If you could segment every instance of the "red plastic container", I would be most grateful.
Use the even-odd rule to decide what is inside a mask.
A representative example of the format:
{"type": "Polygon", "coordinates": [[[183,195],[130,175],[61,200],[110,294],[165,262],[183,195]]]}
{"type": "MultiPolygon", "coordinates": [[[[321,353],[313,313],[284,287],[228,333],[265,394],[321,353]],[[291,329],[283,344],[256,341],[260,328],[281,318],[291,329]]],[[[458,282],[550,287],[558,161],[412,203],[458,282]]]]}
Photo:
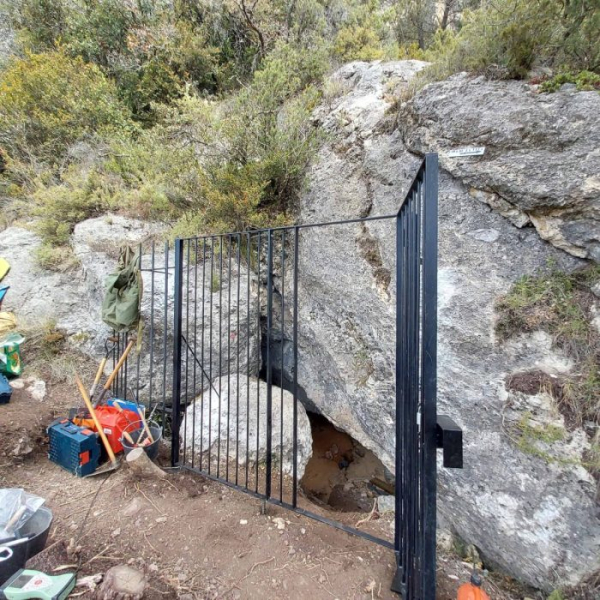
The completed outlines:
{"type": "Polygon", "coordinates": [[[126,410],[120,411],[113,406],[100,406],[95,409],[97,417],[101,425],[111,447],[115,453],[121,452],[123,449],[120,439],[121,440],[123,430],[132,424],[139,423],[139,415],[132,411],[126,410]]]}

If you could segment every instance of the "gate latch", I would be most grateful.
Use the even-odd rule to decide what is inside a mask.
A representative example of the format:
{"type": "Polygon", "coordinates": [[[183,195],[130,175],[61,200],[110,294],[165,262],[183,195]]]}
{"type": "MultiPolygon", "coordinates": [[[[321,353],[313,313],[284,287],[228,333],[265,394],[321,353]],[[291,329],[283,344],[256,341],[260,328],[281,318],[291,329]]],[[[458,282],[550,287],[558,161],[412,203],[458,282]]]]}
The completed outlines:
{"type": "Polygon", "coordinates": [[[463,468],[463,441],[462,430],[450,417],[443,415],[437,415],[436,438],[436,442],[437,448],[443,450],[443,466],[446,468],[463,468]]]}

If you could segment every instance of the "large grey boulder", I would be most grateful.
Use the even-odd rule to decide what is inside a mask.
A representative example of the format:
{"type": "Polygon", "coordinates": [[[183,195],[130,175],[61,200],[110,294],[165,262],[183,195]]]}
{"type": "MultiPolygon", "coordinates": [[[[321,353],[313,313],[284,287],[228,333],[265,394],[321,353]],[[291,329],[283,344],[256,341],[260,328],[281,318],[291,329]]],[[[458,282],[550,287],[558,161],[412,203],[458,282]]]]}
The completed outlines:
{"type": "MultiPolygon", "coordinates": [[[[187,409],[181,427],[181,437],[185,444],[187,463],[191,463],[193,454],[195,463],[200,464],[200,454],[207,470],[210,451],[211,470],[216,470],[218,456],[221,460],[220,471],[226,473],[227,456],[231,468],[253,466],[266,460],[267,440],[267,383],[254,377],[248,378],[246,373],[233,373],[228,376],[217,378],[187,409]]],[[[293,454],[294,430],[293,426],[294,404],[292,394],[274,385],[272,391],[272,450],[274,469],[278,474],[281,465],[284,474],[291,475],[293,471],[293,454]]],[[[298,481],[302,478],[306,465],[312,454],[312,437],[310,424],[304,406],[297,402],[297,471],[298,481]]]]}
{"type": "Polygon", "coordinates": [[[428,85],[406,104],[400,114],[400,126],[408,149],[416,153],[439,152],[442,167],[466,185],[474,196],[509,218],[519,227],[532,223],[542,238],[576,256],[600,261],[600,95],[596,92],[561,91],[551,94],[538,93],[536,87],[522,82],[496,82],[463,74],[459,74],[445,81],[428,85]],[[462,146],[485,146],[485,153],[482,157],[450,158],[447,152],[462,146]]]}
{"type": "MultiPolygon", "coordinates": [[[[512,420],[527,412],[527,398],[512,399],[504,381],[511,373],[532,369],[567,373],[572,363],[552,348],[552,340],[542,332],[501,345],[494,333],[495,302],[519,277],[546,269],[549,262],[568,271],[581,262],[543,241],[533,227],[519,228],[473,196],[462,180],[442,170],[440,181],[438,412],[452,416],[465,431],[465,469],[439,471],[439,520],[480,549],[485,558],[530,584],[547,589],[577,582],[600,567],[600,521],[592,476],[575,460],[549,461],[534,453],[523,453],[506,432],[505,411],[510,403],[512,420]]],[[[392,223],[371,222],[362,225],[302,230],[300,241],[299,286],[299,385],[313,406],[375,453],[393,471],[394,433],[395,234],[392,223]]],[[[423,63],[351,63],[333,75],[348,91],[330,105],[320,108],[315,116],[330,133],[330,139],[316,157],[299,207],[303,223],[396,213],[420,160],[407,150],[386,102],[423,63]]],[[[449,113],[465,111],[465,94],[453,93],[443,99],[449,113]]],[[[570,457],[582,455],[586,447],[578,432],[566,434],[570,457]]],[[[583,167],[570,156],[571,145],[563,149],[574,180],[581,180],[583,167]]],[[[527,156],[514,154],[509,171],[517,172],[527,156]]],[[[497,110],[490,104],[489,123],[498,122],[497,110]]],[[[531,409],[542,422],[548,413],[531,409]]],[[[509,94],[513,84],[505,84],[509,94]]]]}

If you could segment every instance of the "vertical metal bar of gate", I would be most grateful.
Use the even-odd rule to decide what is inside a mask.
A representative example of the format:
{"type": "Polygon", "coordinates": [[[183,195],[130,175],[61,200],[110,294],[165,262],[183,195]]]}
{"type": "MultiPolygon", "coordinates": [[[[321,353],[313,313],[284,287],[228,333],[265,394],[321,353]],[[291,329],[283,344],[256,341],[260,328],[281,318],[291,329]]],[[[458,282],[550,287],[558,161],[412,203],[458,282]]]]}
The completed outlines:
{"type": "Polygon", "coordinates": [[[183,300],[182,296],[183,272],[183,240],[177,239],[175,242],[175,270],[174,293],[174,315],[173,378],[172,425],[172,436],[171,463],[173,467],[177,466],[179,462],[179,455],[180,435],[179,428],[180,420],[181,370],[182,366],[181,362],[182,354],[182,320],[183,300]]]}

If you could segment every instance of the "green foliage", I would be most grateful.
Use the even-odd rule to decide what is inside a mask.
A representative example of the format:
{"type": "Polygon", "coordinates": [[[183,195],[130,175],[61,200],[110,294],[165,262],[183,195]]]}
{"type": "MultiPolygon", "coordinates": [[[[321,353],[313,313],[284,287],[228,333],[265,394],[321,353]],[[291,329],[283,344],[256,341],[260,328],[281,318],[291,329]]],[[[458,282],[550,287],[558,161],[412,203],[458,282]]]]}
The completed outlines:
{"type": "Polygon", "coordinates": [[[600,50],[597,40],[597,32],[600,25],[600,7],[595,0],[578,0],[574,2],[564,3],[558,0],[516,0],[509,5],[498,3],[483,3],[477,10],[464,10],[459,30],[440,30],[436,33],[426,55],[434,64],[425,76],[431,79],[441,79],[453,73],[461,71],[483,72],[497,77],[512,78],[524,78],[534,65],[562,66],[568,69],[597,71],[600,67],[600,50]]]}
{"type": "Polygon", "coordinates": [[[403,45],[398,48],[397,58],[401,60],[426,60],[426,53],[419,46],[417,42],[413,42],[407,45],[403,45]]]}
{"type": "Polygon", "coordinates": [[[547,600],[565,600],[565,598],[561,591],[558,589],[556,589],[548,596],[547,600]]]}
{"type": "Polygon", "coordinates": [[[429,43],[436,30],[437,23],[436,4],[434,0],[397,0],[397,32],[398,40],[401,45],[409,45],[415,42],[420,49],[424,49],[429,43]]]}
{"type": "Polygon", "coordinates": [[[69,145],[87,135],[98,134],[102,135],[117,131],[131,131],[131,126],[126,111],[118,99],[114,84],[105,77],[96,66],[84,63],[80,58],[72,59],[60,51],[41,54],[27,54],[23,59],[14,59],[7,68],[0,83],[0,143],[12,158],[27,159],[32,156],[52,164],[58,162],[69,145]]]}
{"type": "Polygon", "coordinates": [[[13,6],[13,20],[20,31],[21,40],[29,51],[41,52],[53,49],[64,34],[66,29],[66,13],[64,0],[21,0],[18,7],[13,6]]]}
{"type": "Polygon", "coordinates": [[[70,246],[55,246],[46,243],[37,248],[35,255],[38,265],[47,270],[60,272],[64,272],[78,265],[78,262],[72,251],[70,246]]]}
{"type": "MultiPolygon", "coordinates": [[[[75,3],[68,12],[68,25],[66,29],[64,42],[70,53],[75,56],[81,56],[85,61],[95,63],[104,67],[109,67],[118,61],[119,57],[128,54],[128,38],[130,30],[140,22],[139,11],[135,11],[129,4],[120,0],[96,0],[92,2],[75,3]]],[[[67,2],[63,2],[63,6],[67,6],[67,2]]]]}
{"type": "Polygon", "coordinates": [[[340,30],[335,41],[334,52],[337,58],[343,61],[362,60],[366,61],[379,59],[383,57],[384,52],[380,45],[380,41],[375,31],[366,27],[357,25],[350,25],[340,30]]]}
{"type": "Polygon", "coordinates": [[[596,90],[600,91],[600,75],[589,71],[581,71],[577,73],[571,72],[562,72],[547,80],[542,82],[540,88],[542,92],[555,92],[559,90],[563,84],[568,83],[576,84],[578,91],[587,91],[596,90]]]}

